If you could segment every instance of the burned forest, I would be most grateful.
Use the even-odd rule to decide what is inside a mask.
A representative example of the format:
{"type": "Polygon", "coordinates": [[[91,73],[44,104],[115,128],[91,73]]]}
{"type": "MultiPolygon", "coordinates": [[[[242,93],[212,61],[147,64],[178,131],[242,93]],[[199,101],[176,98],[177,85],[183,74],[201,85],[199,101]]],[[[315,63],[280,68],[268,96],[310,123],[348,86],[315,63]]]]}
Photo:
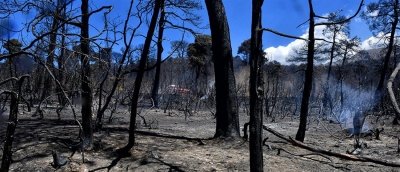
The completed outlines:
{"type": "Polygon", "coordinates": [[[234,171],[397,171],[400,166],[400,80],[397,75],[400,68],[400,55],[397,31],[399,27],[399,0],[367,0],[328,2],[344,8],[326,11],[320,1],[300,0],[278,4],[272,1],[254,0],[245,3],[222,0],[144,0],[118,1],[60,0],[6,0],[0,4],[0,171],[234,171]],[[302,34],[275,27],[273,9],[288,13],[291,6],[299,16],[292,16],[294,29],[302,30],[302,34]],[[354,29],[354,22],[366,27],[371,37],[365,39],[364,32],[354,29]],[[269,47],[279,39],[289,40],[288,46],[269,47]],[[237,14],[241,4],[240,14],[247,17],[244,21],[237,14]],[[302,18],[299,23],[294,17],[302,18]],[[246,35],[238,34],[238,29],[246,35]]]}

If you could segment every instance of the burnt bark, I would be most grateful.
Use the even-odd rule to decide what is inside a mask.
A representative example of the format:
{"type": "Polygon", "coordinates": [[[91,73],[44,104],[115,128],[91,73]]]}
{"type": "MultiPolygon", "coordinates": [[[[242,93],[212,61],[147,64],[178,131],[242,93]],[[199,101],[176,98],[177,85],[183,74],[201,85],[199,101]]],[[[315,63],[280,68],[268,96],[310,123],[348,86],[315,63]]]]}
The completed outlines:
{"type": "Polygon", "coordinates": [[[309,0],[309,10],[310,8],[309,17],[309,36],[308,40],[307,61],[307,65],[305,73],[305,81],[304,83],[302,99],[300,113],[300,122],[298,130],[296,136],[296,140],[303,142],[304,141],[307,123],[308,110],[308,106],[312,88],[313,73],[314,53],[314,43],[315,45],[314,33],[315,28],[314,22],[315,24],[314,17],[315,15],[313,9],[311,0],[309,0]]]}
{"type": "Polygon", "coordinates": [[[261,8],[263,4],[263,0],[252,0],[252,14],[251,37],[251,43],[250,66],[250,142],[249,146],[250,154],[250,171],[254,171],[263,172],[263,160],[262,137],[262,132],[263,110],[264,87],[263,72],[263,68],[265,60],[262,50],[262,33],[261,16],[262,12],[261,8]]]}
{"type": "Polygon", "coordinates": [[[0,170],[1,172],[5,172],[9,171],[10,164],[12,163],[12,145],[13,143],[15,130],[18,122],[18,106],[20,99],[22,85],[24,81],[24,79],[29,77],[29,75],[23,75],[25,76],[21,76],[18,80],[17,78],[12,78],[8,80],[11,81],[16,80],[17,82],[17,86],[15,91],[4,91],[0,92],[0,96],[2,94],[7,94],[11,96],[9,120],[7,127],[6,136],[6,140],[4,143],[2,159],[2,162],[0,170]]]}
{"type": "Polygon", "coordinates": [[[221,0],[205,0],[208,13],[212,38],[212,49],[213,53],[212,57],[214,64],[216,96],[216,130],[214,138],[225,138],[227,137],[240,138],[240,132],[238,110],[236,91],[236,83],[233,68],[233,61],[229,27],[224,6],[221,0]]]}
{"type": "Polygon", "coordinates": [[[400,136],[398,136],[397,140],[398,138],[398,145],[397,143],[398,147],[397,152],[400,153],[400,136]]]}
{"type": "MultiPolygon", "coordinates": [[[[48,47],[49,47],[48,51],[48,55],[46,59],[47,67],[48,65],[54,74],[54,60],[57,41],[57,34],[59,26],[59,22],[57,18],[55,17],[54,17],[52,21],[51,28],[52,32],[49,37],[49,43],[48,47]]],[[[44,78],[44,85],[40,100],[42,102],[49,96],[52,94],[53,82],[51,77],[49,73],[45,73],[44,78]]],[[[36,110],[36,114],[37,113],[41,110],[41,106],[39,105],[36,110]]],[[[57,9],[55,15],[58,15],[59,13],[59,9],[57,9]]]]}
{"type": "MultiPolygon", "coordinates": [[[[394,14],[393,19],[389,41],[389,42],[386,54],[385,55],[384,61],[384,65],[381,71],[381,74],[378,86],[377,87],[375,93],[375,103],[378,104],[381,100],[383,94],[384,88],[384,83],[386,78],[386,74],[388,69],[390,57],[393,50],[394,45],[394,41],[396,30],[399,20],[398,8],[399,4],[399,0],[395,0],[395,4],[393,7],[394,14]]],[[[398,114],[395,119],[397,121],[399,118],[400,120],[400,114],[398,114]]]]}
{"type": "Polygon", "coordinates": [[[243,129],[243,134],[244,132],[242,139],[243,137],[243,140],[247,141],[249,136],[248,135],[248,127],[250,123],[248,121],[246,124],[245,122],[243,129]]]}
{"type": "Polygon", "coordinates": [[[388,91],[390,97],[391,103],[392,101],[392,106],[395,111],[396,116],[394,120],[393,119],[393,124],[399,124],[400,114],[400,109],[396,99],[395,96],[393,89],[393,82],[397,74],[400,69],[400,63],[399,63],[394,70],[391,75],[388,81],[387,85],[388,91]]]}
{"type": "Polygon", "coordinates": [[[117,151],[118,153],[123,154],[127,153],[134,145],[135,143],[135,126],[137,114],[137,104],[138,102],[141,85],[143,78],[147,62],[147,58],[148,56],[151,43],[153,34],[154,34],[159,12],[160,10],[160,5],[163,0],[156,0],[155,3],[154,9],[149,27],[143,48],[143,50],[140,59],[137,73],[134,85],[134,91],[131,100],[131,110],[129,132],[129,137],[127,145],[117,151]]]}
{"type": "Polygon", "coordinates": [[[11,92],[11,100],[10,109],[9,122],[7,126],[6,136],[6,140],[4,144],[2,160],[1,169],[2,172],[6,172],[9,171],[9,168],[12,161],[12,153],[11,148],[12,150],[12,144],[14,139],[14,135],[17,123],[18,105],[18,96],[15,92],[11,92]]]}
{"type": "Polygon", "coordinates": [[[163,37],[165,22],[165,11],[164,2],[162,1],[160,5],[161,10],[159,24],[158,36],[157,47],[157,61],[155,74],[155,78],[153,83],[152,94],[152,98],[154,103],[154,107],[159,108],[159,94],[158,94],[160,82],[161,64],[163,48],[162,41],[163,41],[163,37]]]}
{"type": "Polygon", "coordinates": [[[330,51],[330,56],[328,68],[327,78],[326,83],[326,87],[324,92],[323,105],[323,116],[326,117],[328,116],[327,111],[328,107],[328,103],[329,103],[329,107],[331,110],[332,112],[332,101],[330,95],[331,90],[330,85],[330,81],[332,66],[334,57],[334,52],[336,48],[336,37],[338,30],[336,29],[334,29],[332,39],[332,43],[330,51]]]}
{"type": "Polygon", "coordinates": [[[350,154],[333,152],[332,150],[326,150],[318,148],[316,148],[293,139],[290,137],[285,136],[268,127],[264,125],[263,129],[286,141],[297,147],[305,149],[313,152],[336,157],[342,159],[363,162],[370,162],[387,166],[396,167],[400,167],[400,163],[395,161],[386,160],[381,158],[375,158],[370,156],[354,155],[350,154]]]}
{"type": "Polygon", "coordinates": [[[91,77],[90,62],[89,35],[89,13],[88,6],[89,8],[88,0],[82,0],[81,10],[82,12],[81,36],[80,41],[81,56],[80,59],[82,64],[81,71],[81,85],[82,111],[81,109],[82,117],[82,126],[83,132],[82,130],[83,147],[91,148],[93,144],[93,138],[92,115],[92,90],[90,86],[90,75],[91,77]]]}

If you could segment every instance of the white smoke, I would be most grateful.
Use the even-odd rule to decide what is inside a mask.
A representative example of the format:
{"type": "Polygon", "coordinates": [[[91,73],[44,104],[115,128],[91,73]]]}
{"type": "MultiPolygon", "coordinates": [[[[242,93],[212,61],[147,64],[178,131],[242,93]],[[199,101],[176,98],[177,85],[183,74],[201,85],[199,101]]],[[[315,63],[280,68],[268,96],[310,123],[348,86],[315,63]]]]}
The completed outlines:
{"type": "MultiPolygon", "coordinates": [[[[374,90],[367,90],[357,89],[351,88],[351,87],[344,84],[343,86],[344,98],[343,104],[344,104],[342,113],[336,113],[340,115],[338,117],[340,122],[348,129],[349,133],[353,133],[354,132],[353,125],[353,119],[355,115],[356,111],[360,111],[365,115],[367,115],[367,111],[368,111],[374,106],[373,101],[374,90]]],[[[370,128],[370,122],[369,122],[367,117],[366,116],[364,124],[362,128],[362,132],[367,132],[370,128]]]]}

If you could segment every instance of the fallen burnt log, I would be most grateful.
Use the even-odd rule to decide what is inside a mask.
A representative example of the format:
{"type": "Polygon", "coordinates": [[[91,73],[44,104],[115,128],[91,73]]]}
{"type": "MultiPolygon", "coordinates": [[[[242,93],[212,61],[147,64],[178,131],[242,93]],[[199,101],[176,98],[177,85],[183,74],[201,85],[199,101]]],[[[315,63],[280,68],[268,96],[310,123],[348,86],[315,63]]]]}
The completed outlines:
{"type": "Polygon", "coordinates": [[[336,157],[348,160],[358,161],[365,162],[370,162],[387,166],[396,167],[400,167],[400,163],[387,160],[379,159],[367,156],[354,155],[343,153],[339,153],[312,147],[308,145],[293,139],[291,137],[287,137],[268,127],[264,125],[263,124],[263,129],[286,141],[290,143],[295,146],[314,152],[336,157]]]}

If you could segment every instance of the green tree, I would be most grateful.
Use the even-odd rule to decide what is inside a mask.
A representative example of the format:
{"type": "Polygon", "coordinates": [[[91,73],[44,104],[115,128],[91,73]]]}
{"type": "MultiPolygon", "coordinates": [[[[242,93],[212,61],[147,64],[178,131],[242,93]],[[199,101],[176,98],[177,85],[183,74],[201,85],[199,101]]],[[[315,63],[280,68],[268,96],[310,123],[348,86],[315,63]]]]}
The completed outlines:
{"type": "Polygon", "coordinates": [[[197,35],[194,43],[190,43],[187,48],[187,53],[189,60],[189,65],[193,67],[195,69],[196,77],[196,81],[200,76],[200,75],[206,64],[210,63],[212,52],[211,48],[212,46],[212,39],[210,35],[197,35]]]}
{"type": "Polygon", "coordinates": [[[246,39],[248,40],[243,41],[239,47],[238,46],[238,50],[237,54],[241,55],[242,60],[243,60],[245,65],[247,65],[249,61],[251,49],[251,39],[246,39]]]}

